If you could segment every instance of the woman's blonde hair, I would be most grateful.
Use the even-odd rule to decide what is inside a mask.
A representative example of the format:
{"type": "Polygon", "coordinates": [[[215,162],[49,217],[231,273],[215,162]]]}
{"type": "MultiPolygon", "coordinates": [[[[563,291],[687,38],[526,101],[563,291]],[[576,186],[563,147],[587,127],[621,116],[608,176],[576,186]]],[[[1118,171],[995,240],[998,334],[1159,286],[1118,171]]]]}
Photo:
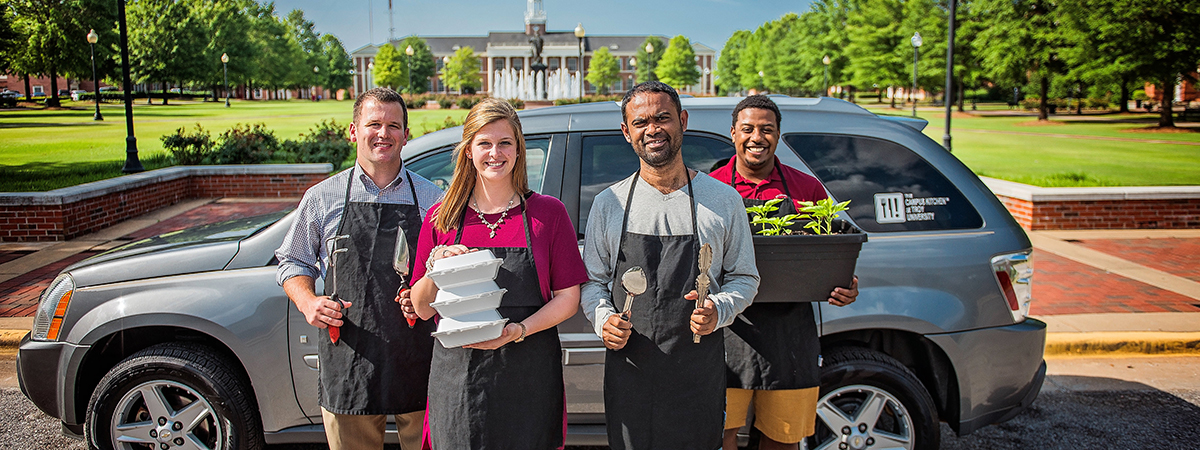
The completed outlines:
{"type": "Polygon", "coordinates": [[[529,191],[526,164],[526,147],[521,124],[515,109],[507,101],[496,98],[487,98],[474,106],[465,118],[462,139],[454,151],[455,168],[453,178],[433,221],[438,232],[447,232],[462,226],[462,220],[477,181],[478,173],[471,159],[467,157],[467,152],[480,129],[491,123],[504,120],[511,126],[516,140],[516,156],[511,174],[511,182],[515,192],[523,197],[529,191]]]}

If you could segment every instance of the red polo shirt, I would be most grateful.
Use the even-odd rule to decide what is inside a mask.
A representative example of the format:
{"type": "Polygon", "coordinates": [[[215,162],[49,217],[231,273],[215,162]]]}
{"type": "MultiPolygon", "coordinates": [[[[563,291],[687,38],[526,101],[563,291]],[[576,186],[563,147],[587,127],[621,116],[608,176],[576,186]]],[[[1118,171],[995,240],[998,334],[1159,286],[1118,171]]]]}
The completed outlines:
{"type": "MultiPolygon", "coordinates": [[[[827,198],[826,192],[822,184],[814,177],[782,164],[775,158],[776,168],[771,173],[767,179],[759,183],[752,182],[735,173],[736,161],[736,155],[726,165],[714,171],[709,175],[724,183],[729,184],[733,176],[733,186],[743,198],[761,200],[771,200],[785,195],[792,198],[793,202],[808,201],[815,201],[827,198]],[[786,177],[787,189],[791,192],[784,192],[784,186],[783,177],[786,177]]],[[[801,206],[797,203],[796,207],[797,211],[801,206]]]]}

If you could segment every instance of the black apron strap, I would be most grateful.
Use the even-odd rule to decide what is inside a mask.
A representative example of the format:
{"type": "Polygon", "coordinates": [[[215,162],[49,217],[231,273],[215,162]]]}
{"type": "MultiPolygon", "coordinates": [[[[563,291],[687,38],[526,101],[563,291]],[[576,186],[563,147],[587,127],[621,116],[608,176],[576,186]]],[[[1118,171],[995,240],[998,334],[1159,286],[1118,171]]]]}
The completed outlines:
{"type": "MultiPolygon", "coordinates": [[[[630,208],[632,201],[634,192],[637,182],[640,178],[640,170],[635,173],[630,186],[623,214],[622,228],[618,245],[618,249],[624,245],[630,208]]],[[[692,186],[692,177],[689,172],[687,182],[687,186],[691,209],[691,222],[693,227],[692,234],[698,237],[698,232],[696,207],[696,203],[692,186]]]]}
{"type": "MultiPolygon", "coordinates": [[[[532,245],[531,230],[529,218],[529,213],[526,201],[526,196],[522,196],[521,201],[523,224],[525,239],[525,248],[529,249],[532,253],[532,245]]],[[[457,228],[454,244],[460,244],[462,239],[463,231],[465,227],[465,219],[466,211],[464,211],[464,218],[461,226],[457,228]]]]}

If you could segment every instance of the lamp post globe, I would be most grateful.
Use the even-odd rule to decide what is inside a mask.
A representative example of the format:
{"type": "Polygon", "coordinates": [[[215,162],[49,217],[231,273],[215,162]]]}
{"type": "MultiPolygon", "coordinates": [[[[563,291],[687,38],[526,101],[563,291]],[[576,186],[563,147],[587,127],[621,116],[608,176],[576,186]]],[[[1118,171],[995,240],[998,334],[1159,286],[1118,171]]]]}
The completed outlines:
{"type": "Polygon", "coordinates": [[[226,92],[225,107],[230,107],[230,93],[228,85],[227,66],[229,59],[227,53],[223,53],[220,59],[223,65],[224,79],[224,87],[226,92]]]}
{"type": "Polygon", "coordinates": [[[581,23],[578,23],[574,30],[574,34],[578,41],[578,48],[579,54],[577,62],[577,75],[579,79],[579,86],[578,99],[579,103],[583,103],[584,87],[584,74],[583,59],[584,47],[583,40],[586,35],[585,30],[581,23]]]}
{"type": "Polygon", "coordinates": [[[829,65],[831,64],[831,60],[828,55],[824,55],[822,62],[825,68],[824,73],[824,83],[823,87],[822,96],[828,96],[828,81],[829,65]]]}
{"type": "Polygon", "coordinates": [[[414,53],[413,47],[410,44],[405,50],[406,57],[407,75],[408,82],[407,80],[406,90],[410,93],[414,92],[411,85],[412,82],[411,65],[411,60],[414,53]]]}
{"type": "Polygon", "coordinates": [[[913,77],[913,86],[911,95],[913,102],[912,112],[913,118],[917,116],[916,112],[917,102],[917,70],[919,58],[919,49],[923,43],[923,40],[919,33],[920,32],[915,32],[913,36],[909,39],[914,50],[913,77]]]}
{"type": "Polygon", "coordinates": [[[100,111],[99,104],[100,99],[98,78],[97,74],[94,48],[99,38],[98,34],[91,28],[86,36],[86,39],[89,44],[91,51],[91,57],[93,77],[94,84],[93,89],[94,93],[95,111],[93,121],[102,121],[103,117],[100,111]]]}

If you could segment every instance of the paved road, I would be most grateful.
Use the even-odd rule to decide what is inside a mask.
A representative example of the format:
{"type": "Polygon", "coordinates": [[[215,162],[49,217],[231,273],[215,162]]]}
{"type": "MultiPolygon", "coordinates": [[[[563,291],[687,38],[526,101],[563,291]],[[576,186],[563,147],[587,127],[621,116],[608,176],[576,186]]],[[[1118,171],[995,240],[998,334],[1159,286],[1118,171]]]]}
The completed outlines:
{"type": "MultiPolygon", "coordinates": [[[[1006,423],[985,428],[960,439],[943,424],[941,450],[1064,449],[1193,448],[1200,439],[1200,430],[1195,425],[1200,423],[1200,356],[1123,356],[1088,358],[1056,358],[1048,360],[1049,374],[1042,394],[1029,411],[1006,423]]],[[[80,442],[62,437],[57,422],[37,410],[14,386],[12,354],[0,354],[0,437],[0,449],[54,448],[83,450],[85,446],[80,442]]],[[[270,450],[311,450],[327,448],[322,445],[269,446],[270,450]]],[[[598,450],[603,447],[573,447],[568,450],[598,450]]],[[[389,446],[389,450],[398,450],[399,446],[389,446]]]]}

